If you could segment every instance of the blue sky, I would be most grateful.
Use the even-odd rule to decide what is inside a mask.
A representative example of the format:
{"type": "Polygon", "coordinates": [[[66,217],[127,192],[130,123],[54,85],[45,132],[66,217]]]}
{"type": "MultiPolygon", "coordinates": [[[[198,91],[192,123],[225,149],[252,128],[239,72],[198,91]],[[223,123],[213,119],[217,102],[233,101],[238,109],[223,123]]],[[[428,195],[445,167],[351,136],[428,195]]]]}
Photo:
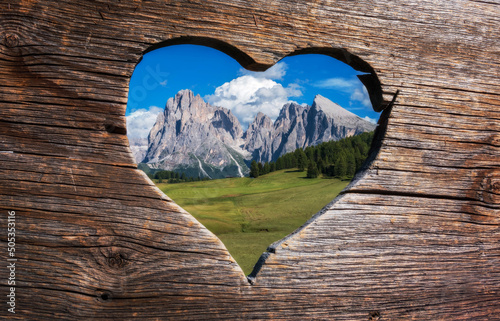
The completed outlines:
{"type": "Polygon", "coordinates": [[[130,80],[128,101],[126,114],[129,137],[146,137],[155,121],[158,113],[163,110],[168,98],[173,97],[179,90],[188,89],[201,96],[211,104],[231,109],[245,129],[256,113],[260,111],[275,119],[284,103],[291,101],[311,105],[316,94],[320,94],[363,118],[374,120],[378,119],[378,114],[373,111],[366,91],[356,75],[361,74],[349,66],[333,58],[323,55],[311,54],[286,57],[265,72],[251,72],[242,68],[235,60],[220,51],[207,47],[195,45],[176,45],[158,49],[146,54],[136,68],[130,80]]]}

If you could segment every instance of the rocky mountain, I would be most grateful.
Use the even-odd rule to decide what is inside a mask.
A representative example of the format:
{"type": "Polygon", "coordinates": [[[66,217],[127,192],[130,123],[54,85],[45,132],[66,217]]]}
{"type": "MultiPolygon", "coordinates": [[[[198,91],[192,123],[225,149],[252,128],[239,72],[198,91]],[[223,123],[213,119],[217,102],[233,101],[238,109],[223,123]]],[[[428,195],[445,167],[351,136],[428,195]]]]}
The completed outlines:
{"type": "MultiPolygon", "coordinates": [[[[279,115],[274,122],[265,114],[259,112],[244,133],[237,118],[226,108],[212,106],[204,101],[199,95],[195,96],[190,90],[182,90],[174,97],[168,100],[164,112],[160,114],[148,137],[148,147],[142,162],[146,163],[153,168],[182,171],[189,176],[207,176],[214,178],[233,176],[244,176],[249,172],[247,165],[253,159],[262,162],[273,161],[283,154],[331,140],[336,140],[374,130],[376,126],[339,106],[321,95],[316,96],[311,106],[303,106],[296,103],[288,103],[283,106],[279,115]]],[[[134,147],[139,157],[144,148],[134,147]]]]}
{"type": "Polygon", "coordinates": [[[252,153],[252,159],[262,162],[273,161],[283,154],[293,151],[298,148],[304,148],[322,143],[327,141],[336,140],[374,130],[376,125],[369,122],[350,112],[322,96],[317,94],[312,105],[304,107],[295,103],[289,103],[284,105],[276,121],[271,126],[271,120],[264,115],[257,115],[254,121],[245,134],[245,149],[252,153]]]}
{"type": "Polygon", "coordinates": [[[183,90],[168,100],[164,112],[159,114],[155,124],[148,135],[148,149],[142,162],[147,163],[152,167],[168,170],[177,170],[185,172],[189,176],[207,176],[211,178],[217,178],[229,176],[243,176],[249,171],[243,159],[249,157],[249,153],[240,148],[244,143],[242,139],[243,133],[239,121],[228,109],[212,106],[204,101],[199,95],[195,96],[191,90],[183,90]]]}
{"type": "Polygon", "coordinates": [[[142,162],[147,152],[148,148],[148,142],[147,138],[132,137],[128,137],[129,143],[129,145],[135,160],[138,163],[142,162]]]}

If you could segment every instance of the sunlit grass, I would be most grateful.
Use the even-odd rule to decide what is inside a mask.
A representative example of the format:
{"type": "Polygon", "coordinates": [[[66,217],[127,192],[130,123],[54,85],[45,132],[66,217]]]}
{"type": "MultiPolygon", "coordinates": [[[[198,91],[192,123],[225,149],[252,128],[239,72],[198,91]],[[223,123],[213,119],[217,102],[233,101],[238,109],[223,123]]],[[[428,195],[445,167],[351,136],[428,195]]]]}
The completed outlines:
{"type": "Polygon", "coordinates": [[[249,274],[260,256],[270,244],[286,236],[302,225],[314,214],[320,210],[333,199],[349,182],[336,179],[326,179],[322,178],[310,179],[305,178],[307,172],[280,170],[255,179],[251,178],[232,178],[216,180],[195,182],[171,184],[162,183],[157,185],[160,189],[191,214],[222,240],[231,254],[235,258],[246,274],[249,274]]]}

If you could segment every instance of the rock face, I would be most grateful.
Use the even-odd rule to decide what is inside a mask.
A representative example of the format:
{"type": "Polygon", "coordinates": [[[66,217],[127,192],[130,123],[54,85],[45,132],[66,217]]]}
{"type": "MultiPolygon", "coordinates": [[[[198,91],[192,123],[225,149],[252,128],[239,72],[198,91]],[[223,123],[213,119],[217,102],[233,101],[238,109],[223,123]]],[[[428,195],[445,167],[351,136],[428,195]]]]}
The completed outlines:
{"type": "Polygon", "coordinates": [[[245,148],[252,153],[253,159],[261,162],[274,161],[280,156],[296,149],[316,145],[327,141],[336,140],[374,130],[376,125],[366,121],[329,100],[321,95],[317,95],[312,105],[304,107],[295,103],[286,104],[282,109],[278,117],[272,126],[265,122],[265,126],[261,126],[264,118],[258,115],[247,131],[245,139],[246,143],[245,148]]]}
{"type": "MultiPolygon", "coordinates": [[[[160,114],[148,137],[148,146],[143,161],[153,168],[184,171],[188,176],[207,176],[213,178],[232,176],[242,176],[248,173],[247,163],[253,159],[262,162],[273,161],[283,154],[331,140],[336,140],[374,130],[376,125],[364,120],[322,96],[316,95],[312,106],[303,106],[296,103],[288,103],[283,106],[278,117],[274,122],[265,114],[259,112],[244,134],[238,119],[228,109],[212,106],[204,101],[199,95],[195,96],[190,90],[182,90],[174,97],[168,100],[164,112],[160,114]]],[[[142,151],[137,147],[138,155],[142,151]]]]}
{"type": "Polygon", "coordinates": [[[147,152],[148,148],[148,142],[147,138],[132,137],[128,137],[129,143],[130,148],[135,159],[137,163],[141,163],[143,160],[147,152]]]}
{"type": "Polygon", "coordinates": [[[308,117],[309,128],[308,135],[307,146],[315,145],[327,141],[340,139],[360,134],[364,132],[375,130],[376,125],[365,120],[329,100],[321,95],[317,95],[309,112],[308,117]]]}
{"type": "Polygon", "coordinates": [[[240,148],[243,143],[242,137],[243,133],[239,121],[228,109],[212,106],[204,101],[199,95],[195,96],[190,90],[182,90],[174,97],[169,99],[163,113],[159,114],[157,120],[148,137],[148,149],[143,162],[148,163],[151,167],[172,170],[182,170],[189,176],[207,176],[213,178],[229,176],[243,176],[248,171],[243,158],[248,158],[249,154],[240,148]]]}
{"type": "Polygon", "coordinates": [[[249,126],[243,137],[244,143],[245,141],[243,148],[251,153],[252,159],[256,159],[256,160],[261,158],[260,152],[263,151],[272,149],[272,146],[269,146],[272,142],[274,135],[273,121],[266,115],[260,112],[256,116],[254,120],[249,126]]]}

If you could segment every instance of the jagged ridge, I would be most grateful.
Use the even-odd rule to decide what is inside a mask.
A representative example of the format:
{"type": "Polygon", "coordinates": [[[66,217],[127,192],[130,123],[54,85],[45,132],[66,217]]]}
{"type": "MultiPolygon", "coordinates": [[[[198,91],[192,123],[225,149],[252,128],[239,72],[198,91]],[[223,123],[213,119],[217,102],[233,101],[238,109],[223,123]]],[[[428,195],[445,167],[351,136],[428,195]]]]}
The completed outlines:
{"type": "Polygon", "coordinates": [[[169,170],[182,170],[194,176],[198,175],[213,178],[219,178],[227,176],[243,176],[249,171],[244,162],[238,162],[233,153],[244,155],[243,158],[248,158],[249,154],[239,147],[244,144],[242,139],[243,133],[239,121],[227,108],[215,107],[205,102],[199,95],[195,96],[191,90],[181,90],[172,98],[168,99],[164,112],[160,114],[148,137],[148,149],[142,162],[147,163],[154,168],[159,168],[169,170]]]}
{"type": "Polygon", "coordinates": [[[311,106],[303,106],[292,102],[284,105],[278,117],[274,122],[265,114],[259,112],[245,133],[237,118],[226,108],[212,106],[189,90],[180,90],[175,97],[169,99],[163,113],[159,114],[156,122],[149,134],[147,151],[142,162],[148,163],[151,167],[169,170],[181,170],[187,172],[192,176],[208,176],[215,178],[230,176],[242,176],[248,174],[247,164],[254,159],[261,162],[273,161],[283,154],[331,140],[337,140],[375,129],[375,125],[348,111],[320,95],[316,96],[311,106]]]}
{"type": "Polygon", "coordinates": [[[376,125],[365,120],[318,94],[314,100],[312,106],[302,106],[296,103],[285,104],[276,120],[273,124],[270,118],[262,114],[257,115],[254,121],[245,134],[245,148],[252,153],[253,159],[262,162],[273,161],[283,154],[293,151],[298,148],[303,148],[316,145],[326,141],[337,140],[374,130],[376,125]]]}

